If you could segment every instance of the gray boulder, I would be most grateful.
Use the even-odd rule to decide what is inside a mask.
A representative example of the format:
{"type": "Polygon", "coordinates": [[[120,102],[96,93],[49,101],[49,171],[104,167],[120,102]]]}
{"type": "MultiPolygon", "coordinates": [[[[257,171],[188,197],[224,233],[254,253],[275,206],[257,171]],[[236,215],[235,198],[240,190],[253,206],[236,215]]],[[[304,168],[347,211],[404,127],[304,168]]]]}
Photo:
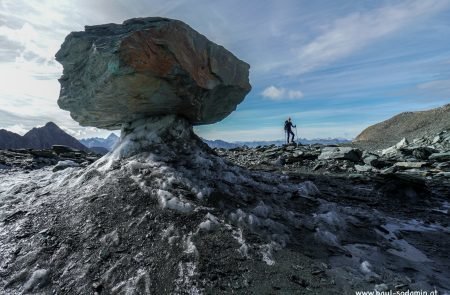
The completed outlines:
{"type": "Polygon", "coordinates": [[[450,178],[450,172],[440,172],[436,174],[436,177],[441,177],[450,178]]]}
{"type": "Polygon", "coordinates": [[[398,162],[393,165],[396,167],[402,168],[404,169],[421,168],[427,165],[427,162],[398,162]]]}
{"type": "Polygon", "coordinates": [[[51,150],[30,150],[30,154],[36,157],[47,158],[56,158],[56,154],[51,150]]]}
{"type": "Polygon", "coordinates": [[[434,153],[429,156],[429,160],[433,160],[441,162],[448,161],[450,161],[450,152],[444,152],[442,153],[434,153]]]}
{"type": "Polygon", "coordinates": [[[365,165],[355,165],[354,167],[357,172],[369,172],[373,171],[373,167],[371,165],[367,165],[367,164],[365,165]]]}
{"type": "Polygon", "coordinates": [[[432,153],[436,153],[438,151],[434,149],[429,147],[418,147],[413,149],[412,154],[416,159],[423,160],[427,160],[432,153]]]}
{"type": "Polygon", "coordinates": [[[379,156],[375,154],[364,151],[362,155],[363,162],[367,165],[369,165],[375,167],[376,167],[379,162],[379,156]]]}
{"type": "Polygon", "coordinates": [[[300,183],[298,186],[298,192],[299,196],[308,198],[309,197],[320,195],[320,192],[316,185],[311,181],[307,181],[300,183]]]}
{"type": "Polygon", "coordinates": [[[178,115],[185,118],[193,125],[216,123],[229,115],[244,98],[251,88],[249,81],[249,65],[236,57],[224,48],[212,42],[181,21],[164,18],[151,17],[126,20],[123,24],[109,24],[93,26],[86,26],[84,32],[73,32],[68,35],[56,55],[56,59],[64,66],[63,75],[60,79],[61,88],[58,104],[62,109],[70,111],[72,118],[84,126],[92,126],[109,129],[120,129],[122,124],[147,117],[165,115],[178,115]]]}
{"type": "Polygon", "coordinates": [[[53,144],[52,149],[56,154],[72,153],[80,152],[80,150],[75,149],[71,147],[63,145],[54,145],[53,144]]]}
{"type": "Polygon", "coordinates": [[[390,157],[397,156],[399,152],[399,149],[407,147],[409,144],[408,140],[405,138],[403,138],[403,139],[393,146],[390,147],[382,150],[382,155],[388,157],[390,157]]]}
{"type": "Polygon", "coordinates": [[[354,162],[359,162],[361,159],[362,154],[361,150],[355,148],[349,147],[327,147],[323,148],[321,153],[318,158],[320,160],[327,160],[331,159],[344,160],[348,160],[354,162]]]}
{"type": "Polygon", "coordinates": [[[77,163],[71,160],[63,160],[65,161],[60,161],[53,167],[52,171],[54,172],[62,170],[69,168],[76,167],[77,167],[81,166],[77,163]]]}
{"type": "Polygon", "coordinates": [[[272,164],[276,166],[284,166],[282,165],[286,164],[286,158],[284,156],[280,156],[274,161],[272,161],[272,164]]]}

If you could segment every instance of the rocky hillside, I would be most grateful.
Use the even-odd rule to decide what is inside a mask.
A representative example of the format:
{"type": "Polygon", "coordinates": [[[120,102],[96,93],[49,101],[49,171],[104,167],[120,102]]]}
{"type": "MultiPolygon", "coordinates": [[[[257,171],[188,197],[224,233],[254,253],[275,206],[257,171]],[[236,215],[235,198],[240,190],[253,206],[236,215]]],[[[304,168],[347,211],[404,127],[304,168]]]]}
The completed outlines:
{"type": "Polygon", "coordinates": [[[450,103],[442,107],[425,111],[409,112],[405,112],[397,115],[385,121],[371,126],[367,128],[358,135],[355,140],[356,145],[359,143],[364,144],[365,142],[375,144],[379,148],[385,148],[396,143],[403,138],[410,140],[420,137],[432,134],[435,134],[443,130],[450,129],[450,103]]]}
{"type": "Polygon", "coordinates": [[[15,148],[23,148],[24,146],[24,141],[23,137],[18,134],[2,129],[0,129],[0,149],[15,148]]]}
{"type": "Polygon", "coordinates": [[[52,122],[48,122],[45,126],[32,129],[23,136],[29,148],[47,149],[52,147],[54,145],[63,145],[75,148],[81,150],[89,150],[83,145],[75,138],[71,136],[61,129],[56,124],[52,122]]]}
{"type": "Polygon", "coordinates": [[[37,127],[32,129],[22,136],[5,130],[0,130],[0,149],[15,149],[19,148],[38,149],[51,149],[53,145],[65,145],[79,150],[88,151],[90,150],[83,145],[75,138],[68,134],[52,122],[48,122],[44,127],[37,127]]]}

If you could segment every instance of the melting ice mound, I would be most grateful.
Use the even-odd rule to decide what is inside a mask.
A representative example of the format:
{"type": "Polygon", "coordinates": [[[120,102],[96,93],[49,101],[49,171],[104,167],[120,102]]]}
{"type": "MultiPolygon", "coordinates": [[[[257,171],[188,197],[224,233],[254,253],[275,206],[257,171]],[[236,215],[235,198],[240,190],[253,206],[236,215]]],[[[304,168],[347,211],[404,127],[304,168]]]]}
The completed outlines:
{"type": "MultiPolygon", "coordinates": [[[[193,133],[192,125],[184,118],[171,115],[143,119],[123,125],[121,140],[113,151],[85,169],[71,168],[53,173],[43,170],[14,177],[14,181],[4,181],[0,186],[0,217],[6,221],[0,232],[2,238],[0,258],[8,262],[6,280],[0,281],[0,285],[10,290],[29,291],[51,290],[55,288],[59,291],[69,290],[81,294],[103,289],[108,294],[158,293],[161,289],[177,293],[199,294],[217,288],[213,272],[235,267],[236,260],[249,267],[254,267],[253,256],[261,264],[274,266],[274,251],[286,245],[293,235],[291,231],[299,222],[301,215],[291,211],[290,199],[299,197],[298,185],[285,182],[286,176],[252,172],[227,162],[216,154],[193,133]],[[215,258],[218,249],[227,255],[227,259],[215,258]],[[253,236],[246,234],[248,230],[253,236]]],[[[248,283],[243,276],[238,281],[243,286],[248,283]]]]}
{"type": "Polygon", "coordinates": [[[157,199],[162,207],[187,212],[195,208],[195,203],[213,195],[229,198],[230,205],[234,200],[247,200],[257,192],[264,194],[290,195],[300,191],[297,186],[283,185],[283,176],[277,176],[261,173],[255,174],[225,161],[214,153],[193,131],[191,125],[186,119],[171,115],[170,116],[154,117],[139,120],[123,125],[121,132],[121,139],[114,149],[87,169],[85,175],[99,172],[110,177],[119,171],[131,176],[142,189],[157,199]]]}

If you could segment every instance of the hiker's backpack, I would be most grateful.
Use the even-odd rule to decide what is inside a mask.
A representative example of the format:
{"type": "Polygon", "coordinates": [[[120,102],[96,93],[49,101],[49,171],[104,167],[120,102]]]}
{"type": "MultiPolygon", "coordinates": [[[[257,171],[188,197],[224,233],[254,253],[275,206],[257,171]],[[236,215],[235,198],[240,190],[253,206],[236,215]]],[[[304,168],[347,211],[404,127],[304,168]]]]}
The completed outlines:
{"type": "Polygon", "coordinates": [[[288,129],[288,120],[285,121],[284,130],[287,131],[288,129]]]}

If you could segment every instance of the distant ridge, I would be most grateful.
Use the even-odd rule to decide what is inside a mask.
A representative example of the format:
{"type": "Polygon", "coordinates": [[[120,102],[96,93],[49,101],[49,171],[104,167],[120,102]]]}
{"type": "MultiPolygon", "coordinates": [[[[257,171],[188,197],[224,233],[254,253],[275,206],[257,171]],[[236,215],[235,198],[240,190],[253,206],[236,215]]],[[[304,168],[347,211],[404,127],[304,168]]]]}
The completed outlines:
{"type": "Polygon", "coordinates": [[[4,149],[13,148],[13,149],[22,148],[25,146],[24,138],[20,135],[9,131],[4,129],[0,129],[0,149],[4,149]]]}
{"type": "Polygon", "coordinates": [[[222,148],[229,149],[234,148],[239,146],[239,144],[227,142],[222,140],[207,140],[202,138],[202,139],[209,147],[214,148],[222,148]]]}
{"type": "Polygon", "coordinates": [[[97,137],[82,139],[80,141],[83,145],[89,148],[104,148],[108,150],[111,150],[115,144],[116,144],[119,139],[119,138],[116,134],[112,133],[106,138],[103,138],[97,137]]]}
{"type": "Polygon", "coordinates": [[[355,143],[362,142],[372,142],[385,143],[384,145],[388,146],[399,141],[400,140],[405,137],[409,140],[427,135],[436,134],[443,130],[450,129],[450,103],[441,107],[425,111],[409,112],[401,113],[387,120],[371,126],[362,131],[355,139],[355,143]]]}
{"type": "Polygon", "coordinates": [[[63,145],[78,149],[80,150],[89,151],[89,149],[83,145],[75,138],[68,134],[52,122],[48,122],[44,127],[37,127],[32,129],[22,136],[18,134],[2,129],[0,131],[0,149],[7,149],[12,148],[16,149],[20,148],[43,149],[48,149],[52,147],[52,145],[63,145]]]}
{"type": "MultiPolygon", "coordinates": [[[[283,140],[265,141],[248,141],[228,142],[221,140],[213,140],[201,139],[206,143],[212,148],[223,148],[228,149],[242,146],[253,147],[260,146],[275,145],[279,146],[287,143],[283,140]]],[[[327,145],[344,144],[352,142],[346,139],[337,138],[317,139],[310,139],[300,138],[297,142],[305,145],[312,144],[320,144],[327,145]]]]}
{"type": "MultiPolygon", "coordinates": [[[[282,140],[268,141],[249,141],[229,142],[222,140],[209,140],[202,138],[202,140],[212,148],[220,148],[229,149],[238,147],[243,146],[253,147],[267,145],[282,145],[286,142],[282,140]]],[[[81,139],[80,142],[91,149],[98,148],[105,148],[110,151],[114,145],[120,138],[112,132],[107,138],[94,137],[92,138],[81,139]]],[[[337,138],[317,139],[306,139],[302,138],[298,140],[302,144],[324,144],[324,145],[349,143],[351,140],[337,138]]]]}
{"type": "MultiPolygon", "coordinates": [[[[105,154],[106,152],[111,150],[120,138],[112,132],[107,138],[95,137],[78,140],[65,132],[52,122],[48,122],[45,126],[32,129],[23,136],[0,128],[0,149],[14,149],[23,148],[44,149],[51,148],[51,146],[57,144],[69,146],[80,150],[89,151],[93,150],[101,154],[105,154]]],[[[251,141],[229,142],[221,140],[202,140],[212,148],[223,148],[228,149],[243,146],[253,147],[265,145],[281,145],[285,144],[285,140],[263,141],[251,141]]],[[[337,138],[317,139],[306,139],[302,138],[297,141],[303,144],[313,144],[317,143],[326,145],[329,144],[341,144],[350,142],[349,140],[337,138]]]]}

